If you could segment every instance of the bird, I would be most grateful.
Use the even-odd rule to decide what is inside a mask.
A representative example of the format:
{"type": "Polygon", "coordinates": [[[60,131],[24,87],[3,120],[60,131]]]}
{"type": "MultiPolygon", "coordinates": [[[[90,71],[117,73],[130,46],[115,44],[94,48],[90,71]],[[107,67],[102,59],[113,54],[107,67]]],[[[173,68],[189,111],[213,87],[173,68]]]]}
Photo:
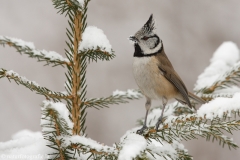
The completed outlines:
{"type": "Polygon", "coordinates": [[[188,91],[185,85],[165,53],[163,42],[160,38],[155,31],[156,29],[155,25],[155,21],[152,13],[148,20],[141,29],[137,31],[134,35],[129,37],[129,38],[133,43],[135,50],[133,56],[133,74],[135,81],[139,88],[141,92],[146,98],[145,109],[146,107],[146,113],[144,121],[143,127],[136,132],[142,134],[148,128],[146,124],[149,110],[151,108],[151,104],[152,100],[162,100],[162,111],[160,116],[155,126],[158,132],[159,125],[162,123],[163,115],[165,107],[169,100],[175,99],[182,104],[187,105],[191,108],[193,107],[189,99],[190,98],[196,101],[201,104],[205,103],[205,101],[199,97],[188,91]]]}

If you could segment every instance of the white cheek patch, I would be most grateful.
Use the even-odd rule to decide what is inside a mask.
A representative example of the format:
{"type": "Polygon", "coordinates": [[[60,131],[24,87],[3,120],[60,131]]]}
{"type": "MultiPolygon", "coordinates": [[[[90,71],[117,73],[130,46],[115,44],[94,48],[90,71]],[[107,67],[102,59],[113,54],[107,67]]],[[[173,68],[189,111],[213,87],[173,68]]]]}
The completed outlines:
{"type": "Polygon", "coordinates": [[[145,55],[147,54],[151,54],[156,52],[160,50],[162,46],[162,42],[160,41],[158,45],[153,49],[151,49],[145,44],[139,44],[142,50],[145,55]]]}

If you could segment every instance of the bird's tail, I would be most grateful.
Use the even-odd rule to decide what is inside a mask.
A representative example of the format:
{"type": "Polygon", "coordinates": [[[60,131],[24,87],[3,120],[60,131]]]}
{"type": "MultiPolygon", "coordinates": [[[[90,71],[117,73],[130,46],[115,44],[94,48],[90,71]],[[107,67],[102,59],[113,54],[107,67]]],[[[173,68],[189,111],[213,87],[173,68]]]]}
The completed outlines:
{"type": "Polygon", "coordinates": [[[190,92],[188,92],[188,96],[192,99],[196,101],[201,104],[207,103],[203,100],[203,99],[197,96],[190,92]]]}

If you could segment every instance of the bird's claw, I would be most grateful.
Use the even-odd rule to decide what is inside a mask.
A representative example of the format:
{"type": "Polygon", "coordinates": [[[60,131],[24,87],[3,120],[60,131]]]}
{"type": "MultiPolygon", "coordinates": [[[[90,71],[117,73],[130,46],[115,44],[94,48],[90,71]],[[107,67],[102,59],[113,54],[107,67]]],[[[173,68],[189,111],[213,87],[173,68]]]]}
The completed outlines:
{"type": "Polygon", "coordinates": [[[156,132],[157,132],[160,124],[163,123],[162,118],[158,120],[156,124],[156,132]]]}
{"type": "Polygon", "coordinates": [[[147,131],[148,129],[148,127],[144,125],[141,129],[137,130],[137,132],[136,133],[140,135],[142,135],[146,129],[147,131]]]}

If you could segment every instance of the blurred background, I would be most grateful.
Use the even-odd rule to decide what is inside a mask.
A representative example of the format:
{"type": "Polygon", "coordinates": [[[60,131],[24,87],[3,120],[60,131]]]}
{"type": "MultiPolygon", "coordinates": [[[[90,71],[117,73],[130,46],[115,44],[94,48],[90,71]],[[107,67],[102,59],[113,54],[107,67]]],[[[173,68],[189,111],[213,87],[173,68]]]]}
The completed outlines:
{"type": "MultiPolygon", "coordinates": [[[[87,70],[88,98],[110,96],[115,89],[124,90],[137,88],[132,73],[132,62],[134,49],[127,39],[131,35],[141,28],[153,12],[157,25],[157,31],[163,41],[166,53],[189,90],[192,90],[199,74],[209,65],[209,61],[217,47],[224,41],[233,41],[240,47],[240,0],[221,0],[215,1],[203,0],[199,1],[179,0],[160,0],[156,1],[123,0],[119,1],[99,0],[92,0],[89,6],[87,24],[96,26],[104,31],[110,41],[117,57],[108,62],[91,63],[87,70]]],[[[67,40],[65,29],[67,26],[67,19],[62,15],[57,14],[57,10],[53,6],[51,0],[31,1],[27,0],[15,1],[8,1],[0,0],[0,35],[8,36],[22,39],[26,41],[34,42],[36,48],[56,51],[64,56],[65,40],[67,40]]],[[[7,79],[0,79],[0,141],[6,141],[11,139],[11,135],[22,129],[29,129],[33,131],[41,131],[40,125],[40,106],[45,97],[34,94],[23,86],[18,86],[15,82],[9,83],[7,79]]],[[[129,129],[135,127],[137,119],[144,117],[145,113],[144,103],[145,99],[133,101],[127,104],[115,105],[99,110],[89,109],[86,123],[88,136],[104,144],[111,145],[115,142],[119,142],[120,137],[129,129]]],[[[21,55],[12,48],[0,46],[0,67],[9,70],[13,70],[30,80],[34,80],[39,84],[55,91],[63,91],[64,87],[65,77],[64,73],[66,69],[62,67],[52,67],[48,66],[44,67],[44,63],[37,63],[36,59],[30,59],[25,55],[21,55]]],[[[195,160],[218,159],[218,160],[235,159],[240,156],[240,150],[234,150],[230,151],[227,147],[223,148],[216,143],[208,142],[204,139],[200,138],[197,140],[193,140],[183,143],[195,160]]],[[[239,132],[234,132],[234,141],[240,144],[239,132]]],[[[153,106],[160,104],[156,101],[153,106]]]]}

